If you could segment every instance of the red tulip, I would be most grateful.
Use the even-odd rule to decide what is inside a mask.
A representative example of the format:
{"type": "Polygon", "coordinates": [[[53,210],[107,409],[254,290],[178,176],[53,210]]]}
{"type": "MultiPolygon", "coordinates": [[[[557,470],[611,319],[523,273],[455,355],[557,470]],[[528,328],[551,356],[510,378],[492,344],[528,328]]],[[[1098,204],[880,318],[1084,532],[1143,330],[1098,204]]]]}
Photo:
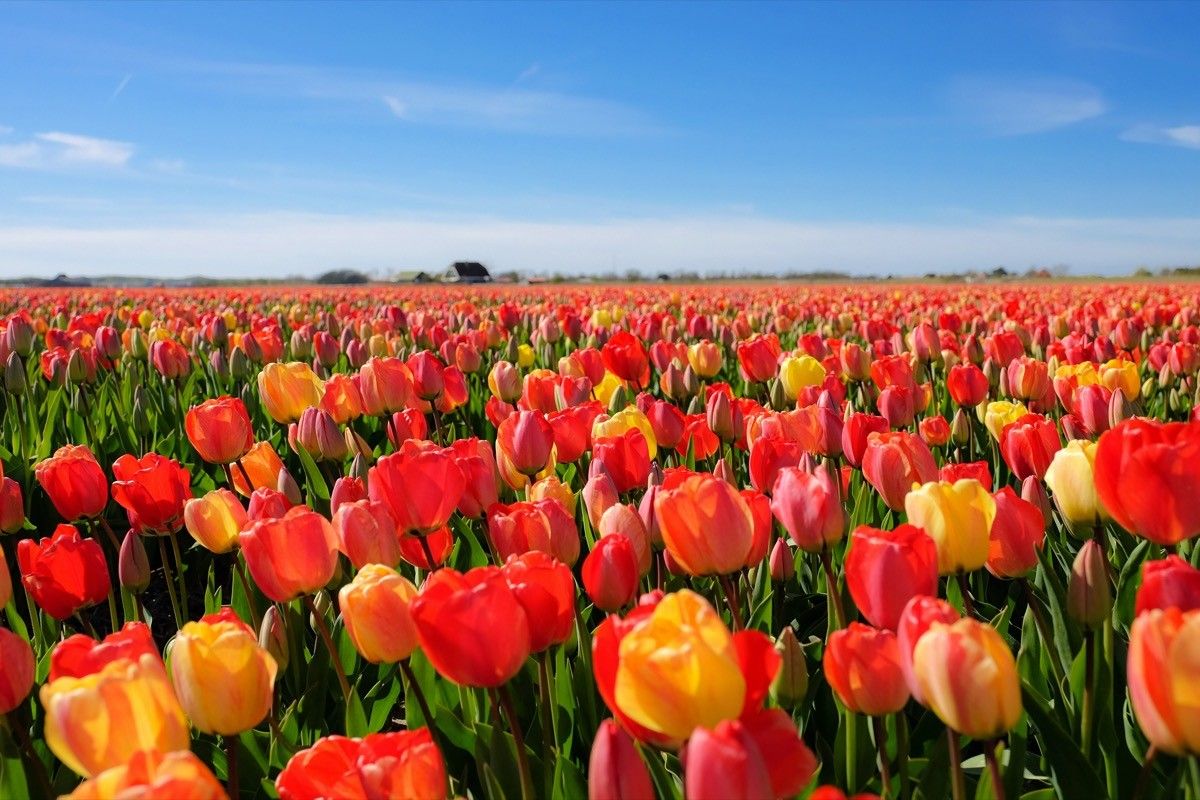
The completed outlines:
{"type": "Polygon", "coordinates": [[[498,429],[496,443],[497,460],[505,459],[517,473],[526,476],[532,476],[543,470],[551,458],[554,444],[554,430],[543,414],[533,411],[518,411],[501,422],[498,429]]]}
{"type": "Polygon", "coordinates": [[[1053,421],[1036,414],[1028,414],[1018,420],[1005,426],[1002,430],[1000,438],[1000,448],[1005,461],[1018,479],[1023,480],[1031,475],[1042,479],[1055,453],[1062,447],[1057,430],[1053,421]]]}
{"type": "Polygon", "coordinates": [[[605,536],[600,538],[583,563],[581,574],[585,591],[596,606],[605,612],[614,613],[630,603],[636,595],[640,575],[636,553],[630,540],[624,536],[605,536]]]}
{"type": "Polygon", "coordinates": [[[342,504],[332,517],[331,522],[339,542],[339,548],[357,570],[368,564],[381,564],[393,568],[400,560],[399,543],[393,519],[386,505],[377,501],[362,500],[355,502],[342,504]]]}
{"type": "Polygon", "coordinates": [[[530,652],[538,653],[553,645],[560,644],[570,638],[575,620],[575,580],[569,568],[549,554],[540,552],[528,552],[521,555],[509,556],[501,570],[505,579],[528,619],[530,635],[530,652]]]}
{"type": "Polygon", "coordinates": [[[958,406],[963,407],[973,408],[983,402],[988,396],[990,387],[987,378],[981,369],[974,364],[967,363],[952,366],[947,374],[946,385],[951,398],[958,406]]]}
{"type": "Polygon", "coordinates": [[[992,481],[989,464],[985,461],[961,463],[945,463],[938,472],[938,480],[949,483],[953,483],[963,479],[975,479],[989,492],[992,488],[992,481]]]}
{"type": "Polygon", "coordinates": [[[383,503],[390,511],[400,533],[430,533],[445,526],[456,508],[465,489],[465,479],[452,452],[433,449],[419,451],[403,450],[383,457],[368,472],[368,491],[370,499],[383,503]]]}
{"type": "Polygon", "coordinates": [[[478,567],[463,574],[448,568],[431,574],[410,607],[422,649],[440,675],[457,684],[485,688],[497,687],[508,681],[520,670],[531,650],[530,624],[525,611],[499,569],[494,567],[478,567]]]}
{"type": "Polygon", "coordinates": [[[337,798],[341,800],[376,800],[380,798],[404,798],[408,800],[443,800],[447,795],[447,776],[443,758],[428,728],[369,735],[360,740],[334,735],[321,738],[310,747],[295,754],[276,778],[275,787],[281,800],[317,800],[321,798],[337,798]]]}
{"type": "Polygon", "coordinates": [[[770,506],[773,513],[788,532],[792,542],[807,552],[819,552],[840,541],[845,532],[846,516],[841,504],[840,489],[825,469],[818,470],[816,474],[806,472],[796,466],[780,470],[772,491],[770,506]]]}
{"type": "Polygon", "coordinates": [[[24,526],[25,520],[23,495],[20,484],[10,477],[0,477],[0,533],[12,534],[18,531],[24,526]]]}
{"type": "Polygon", "coordinates": [[[923,703],[922,694],[913,667],[913,652],[919,639],[935,622],[950,624],[961,618],[959,614],[949,603],[934,596],[919,595],[912,598],[902,611],[897,628],[897,641],[900,658],[900,664],[904,679],[913,698],[919,703],[923,703]]]}
{"type": "Polygon", "coordinates": [[[99,672],[108,664],[120,659],[136,661],[143,655],[160,656],[148,625],[141,622],[129,622],[118,631],[108,635],[101,641],[97,641],[89,636],[78,634],[69,637],[56,645],[51,654],[48,682],[62,677],[80,678],[99,672]]]}
{"type": "Polygon", "coordinates": [[[904,523],[890,532],[861,525],[852,534],[844,565],[847,586],[856,606],[873,626],[895,630],[905,607],[912,598],[921,595],[936,596],[938,588],[938,562],[936,544],[921,528],[904,523]]]}
{"type": "Polygon", "coordinates": [[[684,770],[684,791],[689,800],[727,800],[732,797],[747,800],[771,800],[774,796],[766,763],[753,737],[745,726],[737,720],[720,722],[713,730],[697,728],[686,746],[682,759],[684,770]]]}
{"type": "Polygon", "coordinates": [[[900,711],[908,701],[909,691],[903,680],[900,650],[895,633],[884,629],[876,629],[853,621],[848,627],[834,632],[829,635],[823,658],[824,675],[840,701],[850,711],[871,716],[879,716],[900,711]]]}
{"type": "Polygon", "coordinates": [[[644,486],[649,473],[650,463],[646,438],[638,428],[630,428],[620,435],[599,437],[592,443],[593,459],[603,464],[613,481],[619,494],[644,486]]]}
{"type": "Polygon", "coordinates": [[[640,339],[625,331],[617,331],[602,347],[600,353],[605,367],[623,381],[635,384],[639,387],[645,386],[649,379],[649,357],[640,339]]]}
{"type": "Polygon", "coordinates": [[[74,526],[63,524],[57,527],[51,537],[39,540],[23,539],[17,543],[17,558],[23,584],[39,607],[57,620],[65,620],[81,609],[97,604],[107,597],[111,589],[107,565],[101,545],[93,539],[82,539],[74,526]]]}
{"type": "Polygon", "coordinates": [[[588,402],[548,414],[546,418],[552,428],[556,462],[573,463],[590,449],[592,425],[596,417],[602,412],[602,408],[598,402],[588,402]]]}
{"type": "Polygon", "coordinates": [[[6,714],[23,705],[34,684],[36,667],[34,654],[29,642],[19,635],[5,628],[0,628],[0,687],[0,715],[6,714]]]}
{"type": "Polygon", "coordinates": [[[99,516],[107,505],[109,497],[108,481],[103,470],[88,447],[84,446],[67,445],[58,449],[53,456],[39,463],[35,468],[36,478],[62,518],[70,521],[99,516]]]}
{"type": "Polygon", "coordinates": [[[476,438],[456,439],[448,449],[464,478],[463,490],[458,502],[457,509],[464,517],[477,518],[483,515],[488,507],[498,501],[498,479],[497,470],[491,446],[487,441],[476,438]]]}
{"type": "Polygon", "coordinates": [[[1039,562],[1038,553],[1043,547],[1045,536],[1045,521],[1039,508],[1017,495],[1011,487],[1006,486],[994,494],[996,512],[989,537],[989,551],[986,566],[989,572],[1000,578],[1016,578],[1026,575],[1035,568],[1039,562]]]}
{"type": "Polygon", "coordinates": [[[842,450],[848,463],[856,467],[861,467],[871,433],[882,433],[888,430],[888,422],[884,417],[857,412],[852,414],[847,418],[842,431],[842,450]]]}
{"type": "Polygon", "coordinates": [[[1142,568],[1142,582],[1137,592],[1135,604],[1135,615],[1154,609],[1178,608],[1183,613],[1200,607],[1200,571],[1176,555],[1169,555],[1165,559],[1145,562],[1142,568]]]}
{"type": "Polygon", "coordinates": [[[774,334],[760,335],[737,344],[736,352],[741,373],[748,381],[756,383],[768,381],[775,377],[778,369],[778,359],[782,352],[778,339],[774,334]]]}
{"type": "Polygon", "coordinates": [[[1200,458],[1200,423],[1161,423],[1134,417],[1121,423],[1101,437],[1095,452],[1094,475],[1098,499],[1114,520],[1127,530],[1161,545],[1172,546],[1200,533],[1200,472],[1193,468],[1200,458]]]}
{"type": "Polygon", "coordinates": [[[128,454],[121,456],[112,465],[115,480],[112,485],[112,497],[125,508],[131,527],[142,532],[161,534],[175,533],[182,525],[184,504],[192,497],[189,471],[178,462],[155,453],[148,453],[140,459],[128,454]]]}
{"type": "Polygon", "coordinates": [[[943,416],[938,415],[924,418],[919,422],[918,429],[921,438],[931,447],[942,446],[949,441],[951,433],[950,425],[943,416]]]}
{"type": "Polygon", "coordinates": [[[806,450],[802,443],[772,438],[757,438],[750,447],[749,470],[752,487],[768,494],[772,491],[779,473],[783,468],[798,466],[806,450]]]}
{"type": "Polygon", "coordinates": [[[441,395],[445,386],[443,373],[446,367],[438,357],[426,350],[422,350],[409,357],[406,363],[412,376],[414,391],[419,398],[426,401],[433,401],[441,395]]]}
{"type": "Polygon", "coordinates": [[[602,721],[594,739],[588,765],[588,800],[646,800],[654,797],[655,793],[649,772],[630,734],[612,719],[602,721]]]}

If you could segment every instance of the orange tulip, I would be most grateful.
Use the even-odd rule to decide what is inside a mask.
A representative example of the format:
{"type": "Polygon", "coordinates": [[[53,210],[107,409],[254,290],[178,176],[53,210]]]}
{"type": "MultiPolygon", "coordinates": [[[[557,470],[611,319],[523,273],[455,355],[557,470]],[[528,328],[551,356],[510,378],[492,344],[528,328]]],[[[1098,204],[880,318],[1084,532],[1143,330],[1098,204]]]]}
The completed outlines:
{"type": "Polygon", "coordinates": [[[1153,609],[1141,614],[1134,620],[1130,635],[1127,675],[1131,701],[1139,724],[1151,744],[1168,753],[1180,756],[1200,754],[1200,709],[1193,700],[1195,686],[1200,678],[1200,661],[1196,656],[1200,642],[1200,610],[1182,611],[1176,607],[1153,609]]]}
{"type": "Polygon", "coordinates": [[[417,589],[410,581],[391,568],[380,564],[370,564],[363,567],[351,582],[341,588],[338,595],[339,605],[348,635],[363,658],[373,663],[395,663],[408,658],[417,646],[417,631],[410,612],[410,604],[417,594],[417,589]]]}
{"type": "Polygon", "coordinates": [[[342,503],[333,516],[331,522],[337,535],[341,552],[348,557],[357,570],[369,564],[380,564],[393,567],[401,561],[399,544],[394,521],[386,505],[371,500],[342,503]]]}
{"type": "Polygon", "coordinates": [[[328,520],[305,506],[298,506],[279,519],[258,521],[239,534],[239,542],[254,581],[267,597],[276,602],[286,603],[303,594],[313,594],[330,581],[336,571],[338,551],[337,536],[328,520]]]}
{"type": "Polygon", "coordinates": [[[849,627],[834,632],[829,636],[823,659],[823,668],[826,679],[843,705],[852,712],[873,716],[893,713],[903,708],[910,695],[903,678],[899,648],[895,634],[887,630],[875,629],[854,621],[849,627]]]}
{"type": "Polygon", "coordinates": [[[905,498],[915,484],[922,484],[938,479],[938,468],[928,447],[919,437],[907,432],[869,433],[862,461],[862,469],[865,478],[879,493],[888,507],[894,511],[904,510],[905,498]]]}
{"type": "Polygon", "coordinates": [[[455,510],[465,489],[465,479],[452,451],[431,449],[423,451],[405,450],[381,458],[369,471],[368,490],[371,499],[384,504],[390,511],[400,533],[427,534],[444,527],[455,510]]]}
{"type": "Polygon", "coordinates": [[[308,365],[302,362],[268,363],[258,375],[258,384],[260,399],[266,411],[277,422],[286,424],[297,421],[305,409],[320,405],[324,391],[324,385],[308,365]]]}
{"type": "Polygon", "coordinates": [[[674,559],[689,573],[695,575],[728,574],[743,569],[754,541],[754,519],[748,504],[732,486],[710,474],[688,477],[677,488],[660,490],[655,501],[655,514],[666,548],[674,559]]]}
{"type": "Polygon", "coordinates": [[[188,500],[184,507],[184,524],[190,535],[205,548],[214,553],[226,553],[237,545],[239,532],[248,525],[249,519],[246,511],[234,493],[224,488],[214,490],[202,497],[188,500]]]}
{"type": "Polygon", "coordinates": [[[356,377],[362,401],[363,413],[372,416],[379,416],[400,411],[409,406],[414,399],[413,378],[410,370],[403,360],[393,357],[369,359],[360,369],[356,377]]]}
{"type": "Polygon", "coordinates": [[[194,754],[185,750],[165,753],[155,750],[147,750],[133,754],[128,764],[117,765],[98,774],[82,783],[61,800],[110,800],[114,798],[133,800],[228,800],[228,795],[207,766],[194,754]]]}
{"type": "Polygon", "coordinates": [[[218,398],[207,400],[189,410],[185,419],[185,430],[190,443],[204,461],[216,464],[228,464],[245,455],[253,444],[254,438],[252,426],[247,409],[240,398],[223,396],[218,398]]]}
{"type": "Polygon", "coordinates": [[[255,489],[262,488],[277,489],[279,476],[283,468],[283,463],[269,442],[262,441],[253,445],[247,453],[231,471],[234,486],[238,492],[244,496],[249,497],[255,489]]]}

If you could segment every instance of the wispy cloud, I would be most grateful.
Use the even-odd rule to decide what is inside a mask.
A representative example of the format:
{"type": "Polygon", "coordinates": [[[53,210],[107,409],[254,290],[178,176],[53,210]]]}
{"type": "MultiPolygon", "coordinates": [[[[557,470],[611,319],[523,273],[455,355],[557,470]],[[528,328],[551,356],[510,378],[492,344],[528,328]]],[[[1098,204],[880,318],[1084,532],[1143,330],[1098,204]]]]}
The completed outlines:
{"type": "Polygon", "coordinates": [[[1039,133],[1062,128],[1100,116],[1107,111],[1107,104],[1100,90],[1088,83],[1062,78],[1015,79],[983,76],[963,76],[952,82],[947,94],[955,114],[966,122],[980,127],[994,135],[1011,136],[1039,133]]]}
{"type": "Polygon", "coordinates": [[[13,132],[13,128],[10,126],[0,124],[0,135],[5,135],[9,134],[13,132]]]}
{"type": "Polygon", "coordinates": [[[63,132],[47,132],[36,134],[32,139],[7,145],[0,145],[0,166],[33,169],[57,169],[83,167],[121,168],[126,166],[134,154],[135,147],[130,143],[63,132]]]}
{"type": "Polygon", "coordinates": [[[534,62],[519,73],[515,82],[520,83],[533,78],[541,72],[542,66],[540,62],[534,62]]]}
{"type": "Polygon", "coordinates": [[[1182,147],[1192,149],[1200,149],[1200,125],[1159,126],[1148,124],[1141,124],[1128,129],[1121,134],[1121,138],[1126,141],[1182,147]]]}
{"type": "Polygon", "coordinates": [[[620,101],[586,95],[526,87],[518,85],[541,70],[538,64],[530,65],[512,85],[454,83],[415,79],[382,72],[283,64],[224,62],[168,62],[167,68],[192,75],[220,91],[239,91],[278,97],[282,95],[318,102],[348,104],[352,107],[383,104],[396,117],[412,124],[482,129],[523,134],[600,137],[661,135],[669,132],[669,128],[645,112],[620,101]]]}
{"type": "Polygon", "coordinates": [[[118,97],[126,88],[133,77],[133,73],[127,73],[118,84],[110,96],[108,100],[110,103],[118,97]]]}
{"type": "Polygon", "coordinates": [[[267,213],[211,216],[158,224],[74,227],[58,225],[0,225],[0,262],[16,273],[52,274],[58,271],[98,274],[135,271],[145,274],[199,274],[241,277],[317,272],[341,265],[388,272],[401,265],[435,267],[463,258],[479,259],[498,269],[584,273],[616,269],[717,271],[838,269],[854,273],[905,274],[992,267],[1000,263],[1016,269],[1063,262],[1077,272],[1127,272],[1139,265],[1158,266],[1193,263],[1200,248],[1200,218],[983,218],[938,224],[793,220],[737,214],[607,219],[590,222],[394,214],[364,217],[322,214],[267,213]]]}

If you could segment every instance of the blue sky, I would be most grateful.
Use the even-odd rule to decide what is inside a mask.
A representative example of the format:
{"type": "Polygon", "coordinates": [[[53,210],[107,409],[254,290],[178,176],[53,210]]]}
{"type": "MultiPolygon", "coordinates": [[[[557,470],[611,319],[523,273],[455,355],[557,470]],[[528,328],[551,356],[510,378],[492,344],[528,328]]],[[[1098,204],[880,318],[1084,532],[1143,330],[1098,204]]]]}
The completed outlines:
{"type": "Polygon", "coordinates": [[[333,266],[379,270],[437,266],[461,257],[526,271],[835,269],[896,274],[995,266],[1068,265],[1075,272],[1129,272],[1137,265],[1200,264],[1200,4],[893,4],[818,4],[170,4],[5,4],[0,15],[0,274],[101,273],[244,275],[312,274],[333,266]]]}

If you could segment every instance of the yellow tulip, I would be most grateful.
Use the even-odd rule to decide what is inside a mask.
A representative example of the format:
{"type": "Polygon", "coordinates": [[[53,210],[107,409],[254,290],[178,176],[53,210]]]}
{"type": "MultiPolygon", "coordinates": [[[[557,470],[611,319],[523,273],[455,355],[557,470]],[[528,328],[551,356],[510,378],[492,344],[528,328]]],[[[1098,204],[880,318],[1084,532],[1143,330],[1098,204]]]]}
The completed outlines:
{"type": "Polygon", "coordinates": [[[1093,363],[1089,361],[1085,361],[1078,364],[1072,365],[1068,364],[1059,366],[1055,371],[1055,378],[1061,379],[1074,378],[1076,385],[1080,387],[1097,384],[1100,378],[1093,363]]]}
{"type": "Polygon", "coordinates": [[[308,365],[302,362],[270,363],[259,373],[258,380],[260,399],[265,409],[276,422],[283,423],[297,422],[305,410],[320,404],[324,391],[324,385],[308,365]]]}
{"type": "Polygon", "coordinates": [[[577,506],[577,495],[571,490],[570,486],[561,482],[557,477],[552,475],[538,481],[529,487],[528,500],[533,502],[550,499],[559,502],[573,517],[577,506]]]}
{"type": "Polygon", "coordinates": [[[353,580],[341,588],[338,595],[339,605],[347,631],[355,647],[364,659],[373,663],[396,663],[409,657],[417,646],[417,632],[409,610],[409,604],[417,594],[417,589],[410,581],[391,568],[377,564],[369,564],[359,571],[353,580]]]}
{"type": "Polygon", "coordinates": [[[1043,477],[1051,491],[1056,505],[1072,531],[1085,535],[1090,533],[1096,525],[1108,517],[1099,502],[1094,483],[1094,466],[1097,443],[1084,440],[1073,440],[1055,454],[1043,477]]]}
{"type": "Polygon", "coordinates": [[[184,523],[190,535],[204,547],[214,553],[227,553],[237,545],[239,532],[248,522],[247,513],[234,493],[223,488],[211,491],[202,497],[188,500],[184,507],[184,523]]]}
{"type": "Polygon", "coordinates": [[[970,618],[964,618],[951,624],[936,622],[918,640],[913,653],[913,672],[925,704],[953,731],[978,739],[989,739],[1002,735],[1015,727],[1022,713],[1020,690],[1014,657],[998,632],[989,625],[970,618]]]}
{"type": "Polygon", "coordinates": [[[631,405],[611,416],[600,415],[593,423],[592,434],[592,440],[602,437],[619,436],[634,428],[642,432],[646,440],[649,458],[653,461],[657,452],[657,442],[650,422],[644,413],[635,406],[631,405]]]}
{"type": "Polygon", "coordinates": [[[127,763],[136,753],[146,750],[173,751],[189,749],[190,737],[184,713],[157,655],[143,654],[138,660],[118,659],[104,666],[100,671],[81,678],[61,677],[42,686],[39,697],[45,709],[45,741],[52,752],[66,765],[78,774],[88,777],[127,763]]]}
{"type": "Polygon", "coordinates": [[[223,620],[214,622],[188,622],[170,643],[167,651],[172,682],[180,702],[194,726],[202,732],[230,736],[252,729],[264,719],[271,709],[277,665],[273,657],[259,645],[256,637],[247,626],[239,621],[223,620]]]}
{"type": "Polygon", "coordinates": [[[129,763],[115,766],[82,783],[61,800],[110,800],[114,798],[186,798],[190,800],[227,800],[228,795],[208,767],[194,754],[187,750],[167,753],[146,751],[135,754],[129,763]]]}
{"type": "Polygon", "coordinates": [[[1021,402],[999,401],[995,401],[983,404],[979,408],[979,415],[990,435],[998,442],[1004,427],[1018,420],[1029,413],[1026,407],[1021,402]]]}
{"type": "Polygon", "coordinates": [[[723,352],[720,346],[716,343],[706,339],[700,342],[689,345],[687,352],[688,362],[697,376],[704,378],[711,378],[719,372],[723,363],[723,352]]]}
{"type": "Polygon", "coordinates": [[[821,363],[810,355],[802,355],[785,358],[779,368],[779,378],[788,399],[794,401],[805,387],[820,385],[824,380],[827,372],[821,363]]]}
{"type": "Polygon", "coordinates": [[[646,621],[625,636],[620,645],[615,685],[615,703],[631,720],[674,739],[686,740],[697,726],[710,728],[741,713],[746,687],[736,656],[731,634],[710,604],[699,595],[687,589],[665,596],[646,621]]]}
{"type": "Polygon", "coordinates": [[[1130,361],[1121,359],[1112,359],[1101,366],[1098,372],[1099,383],[1113,392],[1120,390],[1127,401],[1134,401],[1140,395],[1141,382],[1136,364],[1130,361]]]}
{"type": "Polygon", "coordinates": [[[522,342],[517,349],[517,363],[519,367],[527,369],[533,365],[535,358],[535,353],[531,345],[522,342]]]}
{"type": "Polygon", "coordinates": [[[614,393],[624,384],[613,372],[606,371],[604,376],[598,385],[592,388],[597,399],[606,407],[608,406],[614,393]]]}
{"type": "Polygon", "coordinates": [[[938,481],[930,482],[912,490],[905,496],[905,509],[910,523],[921,528],[934,540],[938,550],[939,573],[944,575],[964,571],[973,571],[984,566],[988,556],[990,532],[996,513],[995,501],[986,488],[975,479],[961,479],[952,484],[938,481]]]}

